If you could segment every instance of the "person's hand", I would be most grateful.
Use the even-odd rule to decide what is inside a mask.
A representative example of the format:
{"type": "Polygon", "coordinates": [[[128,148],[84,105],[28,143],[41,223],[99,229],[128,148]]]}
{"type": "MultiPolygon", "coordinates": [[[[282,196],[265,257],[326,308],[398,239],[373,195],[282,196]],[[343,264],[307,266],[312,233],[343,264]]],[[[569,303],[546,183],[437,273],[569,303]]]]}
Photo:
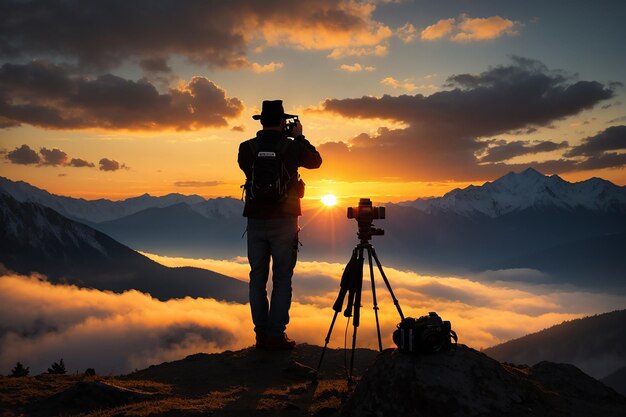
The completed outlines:
{"type": "Polygon", "coordinates": [[[293,129],[293,131],[292,133],[294,138],[296,138],[301,135],[302,135],[303,128],[302,125],[299,120],[296,120],[296,123],[293,129]]]}

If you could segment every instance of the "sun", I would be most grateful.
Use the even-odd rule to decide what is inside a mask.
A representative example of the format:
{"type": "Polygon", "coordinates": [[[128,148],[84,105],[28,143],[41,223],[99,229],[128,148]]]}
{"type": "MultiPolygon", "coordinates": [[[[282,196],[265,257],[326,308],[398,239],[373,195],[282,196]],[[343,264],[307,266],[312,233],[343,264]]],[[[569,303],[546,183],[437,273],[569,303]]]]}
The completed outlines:
{"type": "Polygon", "coordinates": [[[337,201],[337,197],[331,194],[326,194],[328,195],[324,195],[321,199],[322,203],[326,206],[332,206],[336,205],[337,201]]]}

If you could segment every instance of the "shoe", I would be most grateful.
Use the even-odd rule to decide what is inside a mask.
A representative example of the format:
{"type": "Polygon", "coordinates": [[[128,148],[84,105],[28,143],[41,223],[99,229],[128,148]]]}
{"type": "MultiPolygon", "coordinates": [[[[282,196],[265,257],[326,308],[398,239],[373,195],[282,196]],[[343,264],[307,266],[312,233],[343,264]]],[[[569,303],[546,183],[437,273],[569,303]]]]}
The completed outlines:
{"type": "Polygon", "coordinates": [[[275,336],[267,335],[264,345],[264,348],[270,350],[286,350],[293,349],[296,345],[296,341],[289,339],[284,332],[281,336],[275,336]]]}
{"type": "Polygon", "coordinates": [[[256,342],[255,347],[258,349],[264,349],[267,342],[267,335],[264,333],[256,333],[256,342]]]}

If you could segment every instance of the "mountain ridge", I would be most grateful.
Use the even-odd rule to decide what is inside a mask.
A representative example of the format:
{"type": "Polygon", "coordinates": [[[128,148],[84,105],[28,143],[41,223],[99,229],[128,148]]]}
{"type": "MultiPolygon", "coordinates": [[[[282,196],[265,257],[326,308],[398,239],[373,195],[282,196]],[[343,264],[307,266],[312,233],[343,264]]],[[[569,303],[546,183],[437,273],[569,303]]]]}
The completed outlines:
{"type": "Polygon", "coordinates": [[[195,268],[169,268],[155,262],[120,243],[103,233],[90,227],[67,218],[50,208],[34,203],[22,203],[0,191],[0,263],[10,270],[27,275],[34,272],[46,275],[53,283],[62,281],[80,286],[120,292],[133,289],[148,293],[162,300],[189,296],[221,299],[243,303],[247,301],[247,284],[233,278],[207,270],[195,268]]]}
{"type": "Polygon", "coordinates": [[[620,187],[606,180],[596,177],[574,183],[567,182],[557,175],[546,176],[531,167],[519,173],[511,172],[492,182],[487,182],[480,186],[471,185],[463,189],[454,189],[443,196],[429,199],[421,199],[399,203],[431,213],[436,210],[452,212],[468,216],[485,215],[494,218],[512,212],[535,206],[539,207],[552,205],[571,210],[577,207],[581,207],[594,211],[615,211],[626,212],[626,187],[620,187]]]}

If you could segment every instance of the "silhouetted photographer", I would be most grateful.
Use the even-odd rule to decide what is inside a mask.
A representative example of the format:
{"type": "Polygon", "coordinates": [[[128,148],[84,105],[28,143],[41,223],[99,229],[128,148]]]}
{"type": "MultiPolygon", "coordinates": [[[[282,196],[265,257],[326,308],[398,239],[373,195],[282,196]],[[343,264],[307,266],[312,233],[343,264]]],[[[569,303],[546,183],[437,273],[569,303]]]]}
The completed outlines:
{"type": "Polygon", "coordinates": [[[298,167],[314,169],[321,165],[321,156],[302,134],[302,126],[297,116],[284,113],[282,100],[263,101],[261,114],[252,117],[260,121],[263,127],[255,137],[240,144],[238,155],[238,165],[246,175],[244,215],[248,218],[247,232],[248,258],[251,267],[249,289],[250,306],[256,335],[256,347],[267,349],[292,349],[296,342],[289,339],[285,332],[288,323],[292,294],[292,277],[298,254],[298,218],[301,214],[300,200],[304,195],[304,182],[299,178],[298,167]],[[267,283],[269,275],[270,257],[272,261],[272,276],[273,288],[270,302],[267,296],[267,283]]]}

